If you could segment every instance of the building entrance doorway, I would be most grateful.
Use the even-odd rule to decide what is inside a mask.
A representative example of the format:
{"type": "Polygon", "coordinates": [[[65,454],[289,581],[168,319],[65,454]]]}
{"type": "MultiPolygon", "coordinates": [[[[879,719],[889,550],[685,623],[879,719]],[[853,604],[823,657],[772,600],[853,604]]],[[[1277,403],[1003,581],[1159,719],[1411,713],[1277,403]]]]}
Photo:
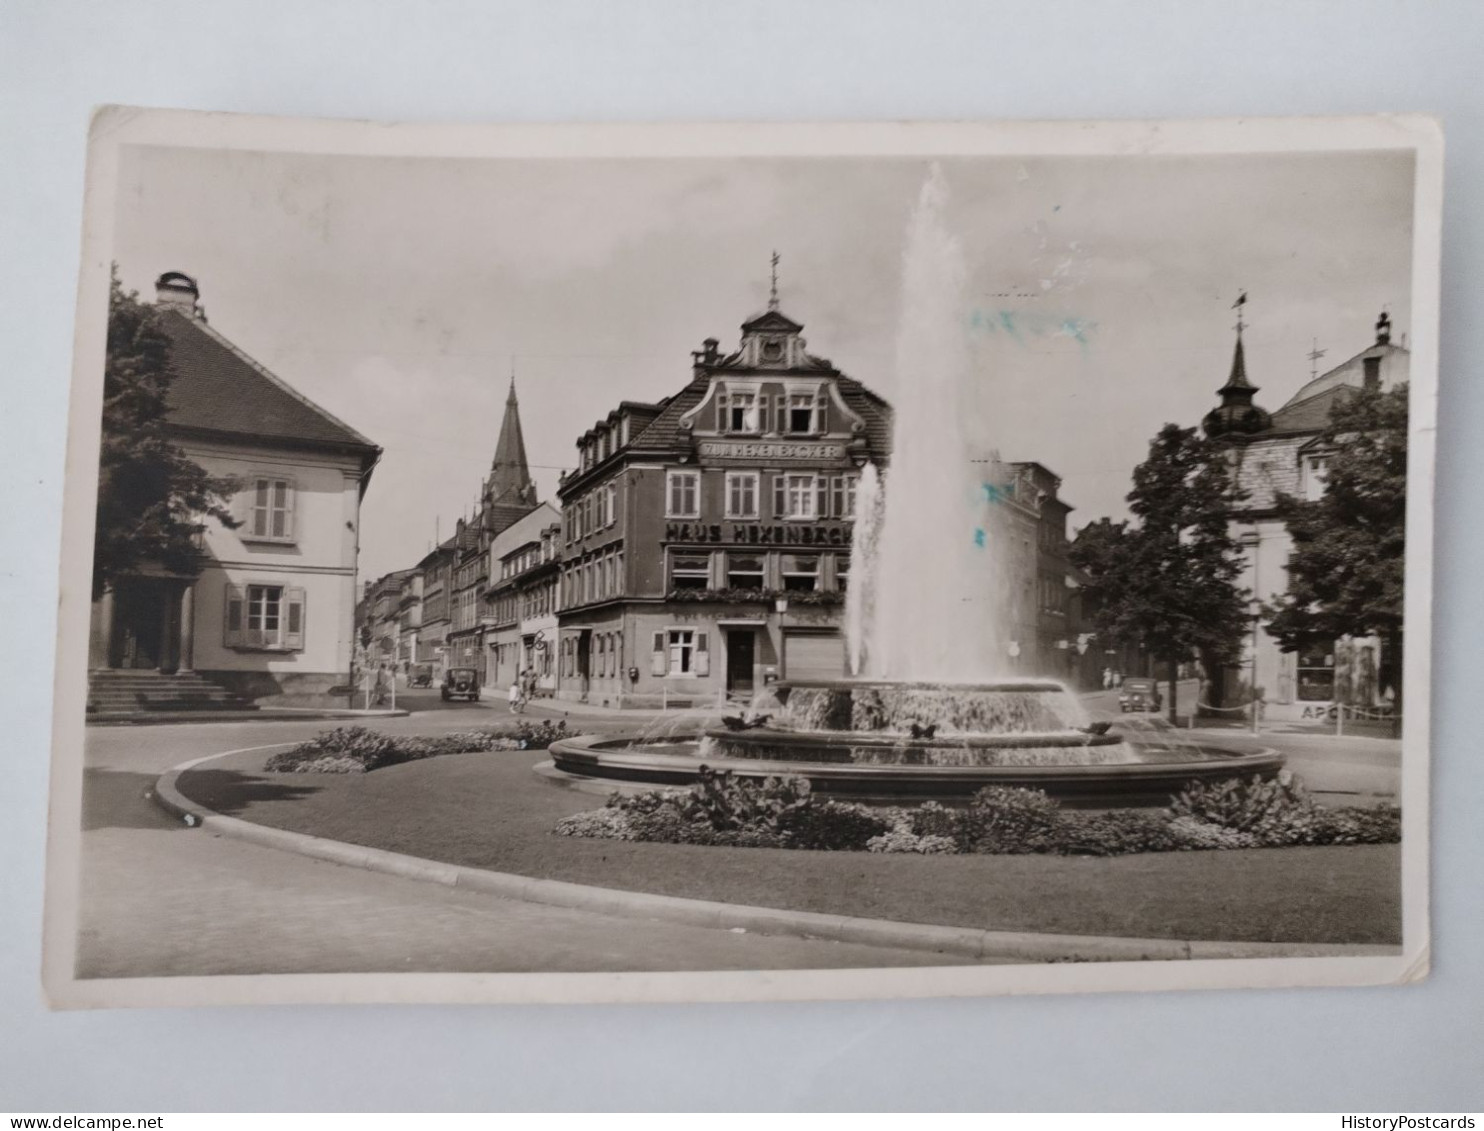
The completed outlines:
{"type": "Polygon", "coordinates": [[[756,633],[751,629],[734,629],[726,631],[726,691],[729,696],[750,696],[755,691],[754,670],[756,633]]]}
{"type": "Polygon", "coordinates": [[[114,668],[173,671],[176,665],[170,645],[173,639],[170,593],[164,582],[150,579],[133,579],[118,583],[113,600],[114,625],[110,638],[109,666],[114,668]]]}

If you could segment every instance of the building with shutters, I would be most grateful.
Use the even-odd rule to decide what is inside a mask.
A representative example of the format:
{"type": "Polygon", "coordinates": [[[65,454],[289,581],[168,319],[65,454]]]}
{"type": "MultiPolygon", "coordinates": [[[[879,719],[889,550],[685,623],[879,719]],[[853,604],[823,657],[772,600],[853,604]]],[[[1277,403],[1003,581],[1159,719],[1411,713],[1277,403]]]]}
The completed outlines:
{"type": "MultiPolygon", "coordinates": [[[[1334,404],[1368,387],[1389,390],[1408,380],[1410,355],[1405,347],[1392,342],[1390,317],[1383,313],[1376,323],[1374,342],[1341,364],[1310,379],[1277,411],[1269,413],[1254,402],[1259,389],[1248,377],[1239,322],[1232,365],[1226,384],[1216,393],[1222,400],[1202,421],[1206,435],[1225,444],[1243,497],[1231,513],[1231,529],[1243,547],[1244,571],[1237,583],[1265,604],[1273,603],[1287,588],[1287,564],[1294,544],[1276,506],[1281,495],[1317,500],[1323,494],[1325,470],[1333,453],[1320,440],[1334,404]]],[[[1259,624],[1246,644],[1243,659],[1223,671],[1208,673],[1213,706],[1246,704],[1254,685],[1262,696],[1266,719],[1303,722],[1333,720],[1338,702],[1364,707],[1382,705],[1388,683],[1400,678],[1400,657],[1385,656],[1376,638],[1354,638],[1296,652],[1284,652],[1259,624]]]]}
{"type": "Polygon", "coordinates": [[[557,649],[559,697],[611,705],[679,704],[746,696],[771,679],[837,678],[844,674],[843,603],[848,582],[856,479],[868,460],[884,465],[890,455],[891,409],[882,398],[806,349],[802,325],[780,311],[775,293],[767,309],[742,324],[739,348],[723,355],[715,338],[692,354],[691,380],[658,404],[623,402],[579,438],[577,468],[561,480],[562,550],[557,649]]]}
{"type": "Polygon", "coordinates": [[[234,530],[207,518],[201,532],[201,570],[192,577],[149,568],[109,589],[93,607],[90,658],[95,688],[108,683],[107,673],[131,672],[138,703],[150,701],[148,673],[172,678],[153,693],[162,703],[189,703],[189,675],[244,699],[265,702],[316,701],[348,683],[354,647],[360,505],[381,449],[287,385],[207,324],[194,279],[172,271],[155,282],[161,326],[171,340],[170,436],[186,455],[213,476],[231,476],[242,486],[230,503],[239,524],[234,530]]]}
{"type": "Polygon", "coordinates": [[[489,643],[488,684],[507,690],[518,678],[534,695],[549,697],[556,694],[555,644],[557,624],[556,603],[560,561],[560,514],[550,503],[542,503],[495,537],[490,544],[488,574],[489,580],[484,599],[492,633],[489,643]]]}

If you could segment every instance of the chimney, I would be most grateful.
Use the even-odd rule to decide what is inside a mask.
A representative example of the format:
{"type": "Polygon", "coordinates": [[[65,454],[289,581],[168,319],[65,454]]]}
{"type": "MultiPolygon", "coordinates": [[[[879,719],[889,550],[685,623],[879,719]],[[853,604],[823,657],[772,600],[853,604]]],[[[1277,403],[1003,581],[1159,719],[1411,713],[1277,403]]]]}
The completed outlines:
{"type": "Polygon", "coordinates": [[[180,272],[170,271],[159,276],[155,283],[157,305],[177,310],[189,317],[195,318],[201,316],[198,303],[199,299],[199,290],[194,279],[180,272]]]}
{"type": "Polygon", "coordinates": [[[719,340],[715,338],[708,338],[703,341],[704,352],[703,356],[705,363],[709,365],[714,364],[717,359],[719,351],[719,340]]]}

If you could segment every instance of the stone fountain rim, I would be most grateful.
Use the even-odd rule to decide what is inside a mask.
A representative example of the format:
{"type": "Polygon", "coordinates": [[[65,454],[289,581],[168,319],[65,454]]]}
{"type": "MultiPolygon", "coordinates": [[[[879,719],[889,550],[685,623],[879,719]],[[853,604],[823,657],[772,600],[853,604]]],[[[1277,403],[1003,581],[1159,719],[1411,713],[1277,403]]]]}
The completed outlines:
{"type": "Polygon", "coordinates": [[[910,735],[878,731],[819,730],[782,730],[770,727],[752,727],[745,730],[736,731],[723,728],[707,729],[703,732],[708,737],[746,744],[761,741],[784,746],[862,747],[896,749],[959,748],[1007,748],[1090,747],[1116,744],[1131,740],[1120,734],[1091,735],[1081,731],[1047,732],[966,732],[936,735],[932,738],[914,738],[910,735]]]}
{"type": "Polygon", "coordinates": [[[831,680],[785,680],[772,685],[774,690],[815,689],[843,690],[870,689],[914,690],[948,692],[1057,692],[1073,694],[1063,682],[1046,679],[1013,679],[961,683],[944,681],[900,680],[865,678],[844,678],[831,680]]]}

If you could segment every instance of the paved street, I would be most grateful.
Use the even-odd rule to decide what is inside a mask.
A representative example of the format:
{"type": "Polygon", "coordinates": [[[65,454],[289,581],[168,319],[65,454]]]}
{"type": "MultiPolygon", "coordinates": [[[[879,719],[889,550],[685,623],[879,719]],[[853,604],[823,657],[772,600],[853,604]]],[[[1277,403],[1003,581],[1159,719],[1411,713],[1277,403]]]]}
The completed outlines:
{"type": "MultiPolygon", "coordinates": [[[[1085,705],[1093,719],[1112,719],[1116,728],[1134,737],[1144,735],[1154,741],[1207,743],[1242,751],[1273,746],[1287,755],[1289,765],[1321,799],[1332,804],[1367,804],[1382,800],[1395,801],[1400,789],[1400,744],[1398,740],[1355,736],[1340,737],[1318,730],[1294,734],[1295,728],[1264,724],[1259,735],[1238,727],[1200,727],[1193,730],[1167,730],[1168,701],[1160,715],[1120,713],[1115,690],[1083,696],[1085,705]]],[[[1187,719],[1194,706],[1198,683],[1192,680],[1179,683],[1177,709],[1181,717],[1187,719]]],[[[1168,695],[1167,687],[1161,684],[1161,694],[1168,695]]]]}
{"type": "MultiPolygon", "coordinates": [[[[143,796],[160,771],[201,754],[302,739],[329,723],[250,723],[93,728],[87,738],[78,973],[84,977],[310,972],[659,970],[894,966],[962,963],[921,953],[649,922],[518,902],[332,864],[181,827],[143,796]]],[[[490,711],[478,707],[377,723],[403,732],[462,729],[489,722],[490,711]]]]}

